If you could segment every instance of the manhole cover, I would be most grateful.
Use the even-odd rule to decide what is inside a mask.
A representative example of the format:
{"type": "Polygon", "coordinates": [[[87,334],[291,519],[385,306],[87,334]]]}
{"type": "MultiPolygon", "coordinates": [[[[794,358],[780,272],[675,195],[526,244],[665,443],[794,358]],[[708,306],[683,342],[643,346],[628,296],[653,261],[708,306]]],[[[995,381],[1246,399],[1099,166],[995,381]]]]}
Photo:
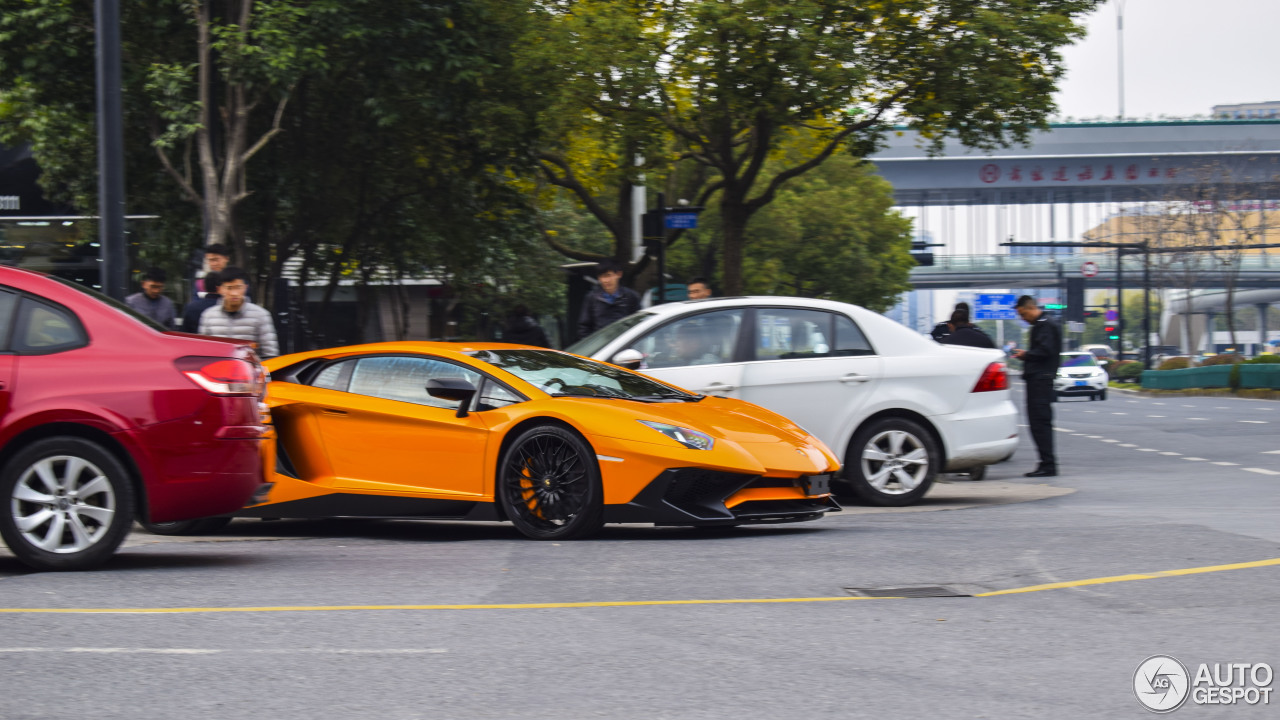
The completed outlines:
{"type": "Polygon", "coordinates": [[[891,597],[914,598],[949,597],[969,597],[973,595],[942,586],[914,586],[912,587],[861,588],[844,588],[849,594],[860,597],[891,597]]]}

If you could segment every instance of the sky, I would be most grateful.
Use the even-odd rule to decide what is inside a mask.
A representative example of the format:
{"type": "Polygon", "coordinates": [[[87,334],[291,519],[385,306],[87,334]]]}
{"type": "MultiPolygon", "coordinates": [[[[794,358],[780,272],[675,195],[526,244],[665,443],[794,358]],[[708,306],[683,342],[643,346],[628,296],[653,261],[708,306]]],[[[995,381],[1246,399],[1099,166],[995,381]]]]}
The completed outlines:
{"type": "Polygon", "coordinates": [[[1125,117],[1144,117],[1207,115],[1215,104],[1280,101],[1280,73],[1274,49],[1280,27],[1280,0],[1109,0],[1087,19],[1088,36],[1062,52],[1067,72],[1056,98],[1062,116],[1078,118],[1115,117],[1119,110],[1117,46],[1117,3],[1123,8],[1124,25],[1125,117]]]}

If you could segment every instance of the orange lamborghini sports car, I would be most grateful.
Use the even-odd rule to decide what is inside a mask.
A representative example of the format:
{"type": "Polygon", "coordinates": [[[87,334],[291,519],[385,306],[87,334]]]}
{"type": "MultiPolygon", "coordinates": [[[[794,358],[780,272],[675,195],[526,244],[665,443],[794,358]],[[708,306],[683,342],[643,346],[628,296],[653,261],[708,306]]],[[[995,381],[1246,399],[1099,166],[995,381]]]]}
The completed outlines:
{"type": "Polygon", "coordinates": [[[698,395],[609,364],[558,351],[509,344],[398,342],[336,348],[278,357],[265,362],[272,375],[267,396],[276,438],[265,457],[270,492],[234,516],[275,518],[370,517],[509,521],[527,537],[546,540],[580,538],[596,533],[606,522],[720,526],[811,520],[838,508],[829,495],[829,480],[840,464],[821,441],[781,416],[743,401],[698,395]]]}

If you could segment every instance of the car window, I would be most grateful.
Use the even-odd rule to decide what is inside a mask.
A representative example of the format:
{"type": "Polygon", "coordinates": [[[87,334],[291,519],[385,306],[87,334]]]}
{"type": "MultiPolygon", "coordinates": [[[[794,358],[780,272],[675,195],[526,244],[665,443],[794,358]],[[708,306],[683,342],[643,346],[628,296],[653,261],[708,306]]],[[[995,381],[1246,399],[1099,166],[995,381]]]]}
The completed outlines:
{"type": "Polygon", "coordinates": [[[825,312],[791,308],[757,308],[755,355],[756,360],[793,359],[822,357],[832,355],[831,315],[825,312]]]}
{"type": "Polygon", "coordinates": [[[1069,367],[1096,367],[1098,364],[1093,355],[1080,353],[1074,353],[1070,354],[1062,354],[1060,357],[1060,367],[1068,368],[1069,367]]]}
{"type": "Polygon", "coordinates": [[[606,326],[583,338],[566,348],[567,352],[590,357],[628,330],[654,315],[649,312],[640,312],[628,316],[606,326]]]}
{"type": "Polygon", "coordinates": [[[12,344],[14,350],[19,353],[46,354],[82,347],[88,344],[88,339],[78,319],[67,309],[24,297],[20,304],[14,338],[12,344]]]}
{"type": "Polygon", "coordinates": [[[835,349],[833,354],[839,356],[848,356],[871,355],[876,354],[865,336],[855,323],[845,315],[836,314],[835,319],[836,329],[835,333],[836,339],[835,349]]]}
{"type": "Polygon", "coordinates": [[[459,402],[432,397],[426,390],[427,381],[434,379],[463,379],[478,387],[482,377],[479,373],[455,364],[430,358],[405,356],[378,356],[358,359],[352,371],[348,392],[374,397],[436,407],[456,409],[459,402]]]}
{"type": "Polygon", "coordinates": [[[10,332],[13,322],[13,310],[17,302],[18,297],[16,293],[10,292],[6,290],[0,290],[0,350],[6,350],[8,347],[10,332]]]}
{"type": "Polygon", "coordinates": [[[313,387],[345,391],[349,382],[350,376],[355,364],[355,359],[330,364],[320,371],[310,383],[313,387]]]}
{"type": "Polygon", "coordinates": [[[489,410],[521,402],[525,399],[517,395],[498,383],[490,379],[486,379],[476,409],[480,411],[489,410]]]}
{"type": "Polygon", "coordinates": [[[631,349],[637,350],[646,356],[641,369],[650,369],[714,364],[732,362],[744,316],[744,309],[734,309],[703,313],[687,316],[666,324],[630,345],[631,349]]]}

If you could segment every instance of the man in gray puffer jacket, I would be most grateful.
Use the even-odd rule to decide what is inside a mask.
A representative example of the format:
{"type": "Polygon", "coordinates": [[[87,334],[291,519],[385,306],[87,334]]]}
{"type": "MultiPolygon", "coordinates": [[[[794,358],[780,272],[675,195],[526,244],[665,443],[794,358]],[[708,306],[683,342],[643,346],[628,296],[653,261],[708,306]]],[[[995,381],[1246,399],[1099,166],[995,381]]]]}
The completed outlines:
{"type": "Polygon", "coordinates": [[[257,354],[263,358],[273,357],[279,354],[277,337],[270,313],[264,308],[246,300],[245,296],[248,286],[248,277],[246,271],[229,266],[218,275],[219,285],[217,290],[222,302],[205,310],[200,318],[198,334],[246,340],[256,343],[257,354]]]}

